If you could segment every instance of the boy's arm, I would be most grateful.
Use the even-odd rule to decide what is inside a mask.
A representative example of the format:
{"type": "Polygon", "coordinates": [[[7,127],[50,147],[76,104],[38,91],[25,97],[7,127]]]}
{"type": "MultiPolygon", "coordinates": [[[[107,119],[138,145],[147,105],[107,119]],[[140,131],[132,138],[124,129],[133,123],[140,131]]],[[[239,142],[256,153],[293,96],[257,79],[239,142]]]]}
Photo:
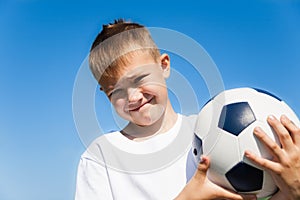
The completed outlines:
{"type": "Polygon", "coordinates": [[[248,195],[243,197],[240,195],[224,189],[221,187],[213,183],[207,178],[206,173],[208,169],[209,165],[209,160],[206,156],[202,156],[201,160],[194,175],[184,188],[180,193],[175,199],[176,200],[200,200],[225,199],[237,200],[248,199],[257,199],[255,198],[257,197],[248,195]]]}
{"type": "Polygon", "coordinates": [[[85,157],[81,157],[78,167],[77,175],[76,186],[75,200],[111,200],[113,199],[110,187],[109,181],[107,176],[105,167],[93,160],[85,157]]]}
{"type": "Polygon", "coordinates": [[[249,151],[245,151],[245,156],[265,169],[271,172],[271,174],[279,190],[271,199],[274,200],[288,199],[291,200],[300,200],[300,129],[291,121],[285,116],[281,116],[280,120],[276,119],[273,115],[268,118],[268,122],[273,129],[277,134],[281,145],[279,145],[270,138],[259,128],[255,128],[254,133],[257,138],[268,148],[273,156],[273,160],[268,160],[255,155],[249,151]]]}

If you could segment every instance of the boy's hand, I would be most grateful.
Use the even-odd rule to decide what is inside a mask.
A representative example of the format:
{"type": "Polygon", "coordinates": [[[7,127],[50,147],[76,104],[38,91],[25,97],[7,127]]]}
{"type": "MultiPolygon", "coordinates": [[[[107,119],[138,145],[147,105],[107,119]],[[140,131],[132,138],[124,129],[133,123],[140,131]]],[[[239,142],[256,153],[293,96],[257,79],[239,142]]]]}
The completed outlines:
{"type": "Polygon", "coordinates": [[[271,138],[267,136],[263,130],[259,128],[255,128],[254,133],[259,140],[266,145],[270,152],[273,156],[273,160],[268,160],[255,155],[249,151],[245,151],[245,156],[262,167],[270,172],[273,178],[276,185],[278,186],[279,190],[271,199],[274,200],[285,199],[296,200],[300,199],[300,129],[293,122],[283,115],[280,119],[280,121],[274,117],[270,116],[267,121],[277,134],[280,142],[281,146],[274,142],[271,138]]]}
{"type": "Polygon", "coordinates": [[[213,183],[207,178],[206,174],[209,167],[209,160],[206,156],[202,156],[201,162],[200,162],[194,175],[181,192],[176,198],[175,200],[206,200],[221,199],[240,200],[245,199],[249,200],[251,199],[255,199],[257,198],[253,195],[242,196],[233,192],[226,190],[223,188],[213,183]]]}

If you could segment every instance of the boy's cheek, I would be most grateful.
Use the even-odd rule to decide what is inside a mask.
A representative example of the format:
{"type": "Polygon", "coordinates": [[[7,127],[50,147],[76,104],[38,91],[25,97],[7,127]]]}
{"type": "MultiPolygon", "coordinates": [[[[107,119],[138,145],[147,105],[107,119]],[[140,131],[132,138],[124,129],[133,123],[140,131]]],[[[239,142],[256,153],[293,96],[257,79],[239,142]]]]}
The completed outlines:
{"type": "Polygon", "coordinates": [[[115,109],[119,109],[125,105],[124,103],[126,102],[122,99],[114,98],[112,97],[111,103],[112,103],[115,109]]]}

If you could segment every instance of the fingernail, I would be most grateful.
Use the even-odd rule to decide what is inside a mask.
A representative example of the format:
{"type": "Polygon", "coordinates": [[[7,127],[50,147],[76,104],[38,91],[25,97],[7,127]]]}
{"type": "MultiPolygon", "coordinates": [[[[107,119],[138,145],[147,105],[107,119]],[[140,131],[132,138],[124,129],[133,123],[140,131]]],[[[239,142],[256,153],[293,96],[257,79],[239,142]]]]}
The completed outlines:
{"type": "Polygon", "coordinates": [[[247,149],[244,153],[244,154],[246,157],[250,157],[250,153],[247,149]]]}
{"type": "Polygon", "coordinates": [[[286,115],[282,115],[281,118],[282,121],[284,122],[288,122],[289,120],[286,115]]]}
{"type": "Polygon", "coordinates": [[[263,130],[259,127],[255,127],[254,129],[254,133],[261,133],[262,131],[263,130]]]}
{"type": "Polygon", "coordinates": [[[200,163],[203,163],[203,156],[201,154],[200,159],[200,163]]]}
{"type": "Polygon", "coordinates": [[[269,115],[268,118],[268,119],[272,121],[276,119],[275,118],[273,115],[269,115]]]}
{"type": "Polygon", "coordinates": [[[202,155],[200,157],[200,163],[202,164],[206,162],[206,158],[202,155]]]}

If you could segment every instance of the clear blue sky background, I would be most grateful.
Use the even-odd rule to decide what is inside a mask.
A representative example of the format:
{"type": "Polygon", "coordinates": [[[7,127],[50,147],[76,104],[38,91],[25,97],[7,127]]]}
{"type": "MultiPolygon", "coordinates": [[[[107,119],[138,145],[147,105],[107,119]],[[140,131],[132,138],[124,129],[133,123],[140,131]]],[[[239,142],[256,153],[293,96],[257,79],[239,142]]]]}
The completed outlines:
{"type": "MultiPolygon", "coordinates": [[[[72,90],[77,71],[87,55],[92,42],[103,24],[121,17],[142,23],[147,26],[170,28],[185,34],[199,42],[211,56],[220,70],[226,89],[244,86],[252,86],[267,89],[284,99],[295,111],[300,116],[300,94],[299,90],[300,76],[300,1],[261,0],[237,1],[159,1],[155,0],[142,3],[142,1],[102,1],[16,0],[0,0],[0,160],[0,200],[31,200],[36,199],[65,200],[74,198],[77,163],[85,148],[77,134],[72,115],[72,90]]],[[[203,95],[201,104],[206,101],[208,96],[203,95]]]]}

